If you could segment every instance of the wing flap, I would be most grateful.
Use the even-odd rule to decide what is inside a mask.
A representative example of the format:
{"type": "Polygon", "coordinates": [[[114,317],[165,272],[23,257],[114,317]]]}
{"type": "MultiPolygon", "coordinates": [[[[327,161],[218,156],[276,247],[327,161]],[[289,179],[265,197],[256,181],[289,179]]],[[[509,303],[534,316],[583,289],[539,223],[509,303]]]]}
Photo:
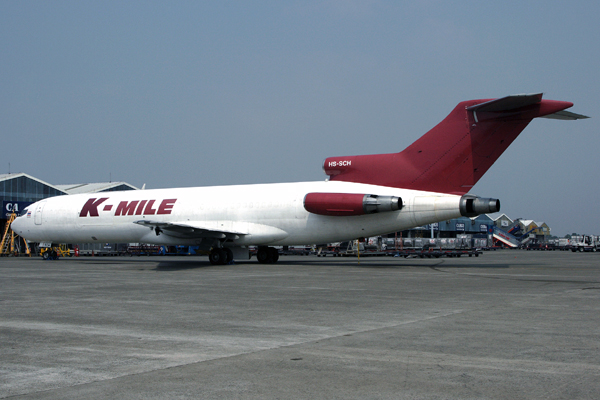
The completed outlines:
{"type": "Polygon", "coordinates": [[[217,221],[192,221],[170,222],[163,222],[147,220],[133,221],[139,225],[150,227],[156,231],[157,235],[161,233],[180,238],[202,238],[206,237],[228,239],[237,239],[241,236],[249,234],[248,229],[243,229],[243,223],[236,223],[236,221],[227,221],[223,222],[217,221]]]}
{"type": "Polygon", "coordinates": [[[186,221],[164,222],[148,220],[138,220],[133,223],[151,228],[157,236],[162,234],[179,239],[199,239],[206,238],[236,240],[248,240],[250,237],[253,243],[265,244],[284,239],[289,236],[288,232],[273,226],[262,224],[251,223],[243,221],[233,221],[229,220],[217,221],[186,221]]]}

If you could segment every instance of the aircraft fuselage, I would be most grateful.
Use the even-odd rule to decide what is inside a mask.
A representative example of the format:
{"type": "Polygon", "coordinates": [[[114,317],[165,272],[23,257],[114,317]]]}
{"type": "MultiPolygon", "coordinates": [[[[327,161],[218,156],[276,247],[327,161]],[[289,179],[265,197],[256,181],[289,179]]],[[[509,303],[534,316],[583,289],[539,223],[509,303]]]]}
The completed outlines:
{"type": "Polygon", "coordinates": [[[135,242],[161,244],[200,245],[214,242],[212,237],[202,234],[195,238],[188,234],[180,235],[176,232],[156,231],[157,224],[166,223],[189,225],[190,230],[195,229],[215,232],[215,238],[220,231],[229,236],[228,244],[241,246],[254,245],[286,245],[330,242],[384,234],[460,216],[459,204],[461,196],[401,189],[364,184],[325,181],[290,183],[222,186],[95,193],[54,197],[35,203],[28,208],[28,212],[13,222],[13,230],[32,241],[51,240],[58,243],[115,242],[135,242]],[[373,194],[384,196],[396,196],[402,199],[402,208],[398,211],[344,217],[312,214],[304,208],[304,197],[311,192],[373,194]],[[145,226],[144,221],[153,222],[151,226],[145,226]]]}

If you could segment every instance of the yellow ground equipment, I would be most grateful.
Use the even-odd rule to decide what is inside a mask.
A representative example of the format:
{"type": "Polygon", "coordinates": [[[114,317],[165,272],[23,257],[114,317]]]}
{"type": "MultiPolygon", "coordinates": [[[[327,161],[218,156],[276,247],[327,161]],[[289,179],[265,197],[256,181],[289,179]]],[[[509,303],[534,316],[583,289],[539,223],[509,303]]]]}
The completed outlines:
{"type": "MultiPolygon", "coordinates": [[[[19,236],[10,229],[11,224],[17,216],[16,213],[12,213],[6,225],[0,246],[0,255],[3,256],[15,255],[19,255],[19,236]]],[[[26,249],[26,254],[31,257],[31,252],[27,243],[24,239],[23,241],[26,249]]]]}
{"type": "Polygon", "coordinates": [[[39,255],[44,259],[57,259],[60,257],[70,257],[71,253],[66,244],[60,244],[62,245],[46,248],[41,248],[39,255]]]}

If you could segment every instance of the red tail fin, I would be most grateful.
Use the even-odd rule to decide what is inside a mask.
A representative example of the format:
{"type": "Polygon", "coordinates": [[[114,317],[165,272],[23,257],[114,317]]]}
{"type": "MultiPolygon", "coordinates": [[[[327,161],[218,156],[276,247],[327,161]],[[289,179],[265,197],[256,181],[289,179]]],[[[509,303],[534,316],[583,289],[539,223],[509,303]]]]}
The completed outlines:
{"type": "Polygon", "coordinates": [[[476,100],[461,102],[455,108],[444,120],[400,153],[326,158],[323,168],[331,180],[346,181],[462,195],[468,192],[528,124],[533,118],[545,116],[561,119],[575,119],[588,117],[561,111],[574,105],[569,102],[542,100],[542,94],[516,95],[493,100],[476,100]]]}

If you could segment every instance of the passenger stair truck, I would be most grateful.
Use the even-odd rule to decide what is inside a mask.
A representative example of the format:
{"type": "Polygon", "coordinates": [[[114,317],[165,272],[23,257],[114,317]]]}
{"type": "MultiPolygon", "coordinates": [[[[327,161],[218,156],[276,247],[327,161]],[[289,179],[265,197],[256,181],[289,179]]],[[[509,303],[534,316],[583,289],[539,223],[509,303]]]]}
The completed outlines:
{"type": "Polygon", "coordinates": [[[521,234],[521,226],[520,224],[521,218],[518,218],[505,230],[509,233],[516,237],[520,232],[521,234]]]}
{"type": "Polygon", "coordinates": [[[571,250],[574,252],[581,252],[588,251],[595,252],[600,249],[600,243],[597,236],[587,235],[580,236],[573,236],[570,242],[571,250]]]}
{"type": "Polygon", "coordinates": [[[523,246],[528,243],[534,239],[536,239],[536,235],[531,233],[529,233],[536,229],[538,228],[536,228],[531,230],[530,231],[522,236],[521,235],[520,243],[521,241],[521,246],[523,246]]]}
{"type": "Polygon", "coordinates": [[[493,237],[507,246],[513,248],[517,248],[521,245],[521,241],[511,234],[501,229],[494,225],[493,232],[493,237]]]}

